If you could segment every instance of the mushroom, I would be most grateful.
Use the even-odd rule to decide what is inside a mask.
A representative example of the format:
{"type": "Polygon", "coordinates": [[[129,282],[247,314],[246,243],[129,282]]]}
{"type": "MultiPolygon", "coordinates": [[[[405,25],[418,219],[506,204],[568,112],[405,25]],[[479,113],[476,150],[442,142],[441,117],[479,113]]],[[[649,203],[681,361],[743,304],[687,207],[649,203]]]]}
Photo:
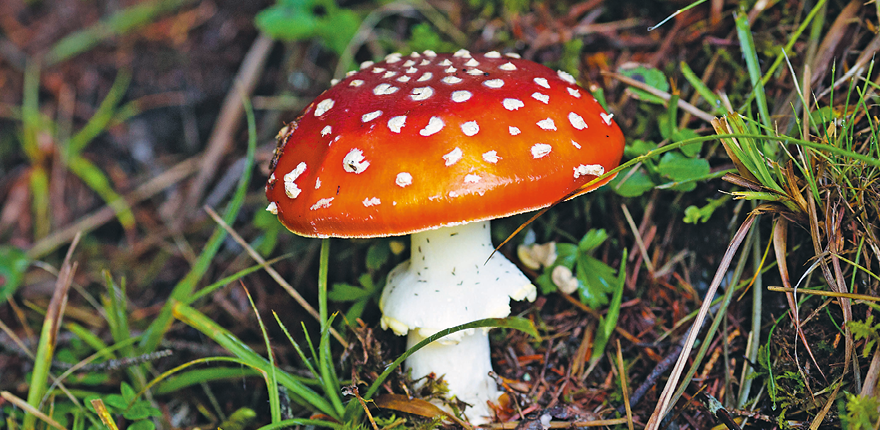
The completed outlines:
{"type": "MultiPolygon", "coordinates": [[[[443,329],[484,318],[508,316],[511,300],[533,300],[537,292],[526,276],[500,253],[492,254],[489,220],[544,208],[572,192],[585,193],[603,184],[584,188],[584,184],[618,165],[623,151],[624,137],[612,118],[589,93],[577,86],[573,77],[511,54],[492,52],[475,55],[463,50],[448,55],[426,51],[409,55],[391,54],[379,63],[366,62],[311,103],[297,120],[282,129],[266,190],[270,210],[292,233],[312,237],[362,238],[411,234],[411,259],[391,271],[380,301],[382,326],[407,337],[410,346],[443,329]]],[[[451,394],[471,405],[465,412],[473,424],[485,422],[490,413],[486,402],[497,400],[497,387],[488,374],[491,370],[490,349],[486,329],[459,331],[427,346],[406,360],[413,376],[443,375],[451,394]]]]}

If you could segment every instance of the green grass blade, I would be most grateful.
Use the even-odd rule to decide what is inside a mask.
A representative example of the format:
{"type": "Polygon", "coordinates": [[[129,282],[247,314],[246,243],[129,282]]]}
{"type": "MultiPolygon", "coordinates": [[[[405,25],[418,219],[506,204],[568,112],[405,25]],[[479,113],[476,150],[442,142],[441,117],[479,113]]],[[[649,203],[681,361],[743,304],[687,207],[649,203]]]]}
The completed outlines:
{"type": "Polygon", "coordinates": [[[716,115],[721,116],[727,113],[724,108],[723,108],[719,98],[711,91],[693,71],[686,62],[682,61],[680,64],[680,70],[685,78],[694,88],[697,92],[712,108],[712,112],[716,115]]]}
{"type": "Polygon", "coordinates": [[[249,291],[245,287],[244,291],[248,298],[251,307],[256,317],[267,349],[267,353],[269,364],[269,369],[267,377],[267,387],[269,394],[270,413],[272,422],[277,422],[281,421],[281,412],[279,395],[275,362],[274,355],[267,331],[257,308],[249,291]]]}
{"type": "Polygon", "coordinates": [[[131,79],[131,73],[124,70],[119,72],[110,90],[95,112],[83,128],[71,137],[66,146],[67,157],[69,157],[80,154],[85,147],[89,143],[100,134],[105,131],[114,116],[116,108],[127,90],[131,79]]]}
{"type": "Polygon", "coordinates": [[[255,370],[249,368],[233,367],[212,367],[205,369],[200,369],[182,372],[162,381],[154,390],[154,394],[167,394],[175,392],[185,388],[209,382],[223,380],[232,380],[241,379],[247,377],[258,376],[261,374],[255,370]]]}
{"type": "Polygon", "coordinates": [[[87,51],[107,39],[124,34],[150,23],[163,13],[178,9],[194,0],[158,0],[139,4],[117,12],[86,29],[75,32],[63,38],[52,47],[45,57],[48,65],[55,64],[87,51]]]}
{"type": "Polygon", "coordinates": [[[90,188],[97,193],[106,204],[113,208],[120,223],[126,228],[133,228],[135,224],[135,219],[131,208],[122,196],[114,191],[110,181],[104,173],[96,166],[92,162],[81,156],[76,155],[67,160],[67,165],[70,171],[78,177],[90,188]]]}
{"type": "Polygon", "coordinates": [[[617,282],[606,316],[602,319],[594,341],[593,352],[591,358],[591,365],[602,357],[606,346],[613,332],[616,327],[622,302],[623,293],[626,280],[626,272],[627,250],[624,249],[620,267],[618,270],[618,277],[617,282]]]}
{"type": "Polygon", "coordinates": [[[767,104],[763,81],[761,79],[761,75],[759,62],[748,20],[747,14],[738,12],[735,16],[735,21],[737,33],[742,51],[753,88],[753,92],[763,124],[768,129],[772,129],[772,125],[767,104]]]}
{"type": "Polygon", "coordinates": [[[430,343],[447,335],[463,330],[473,328],[504,328],[520,330],[538,339],[541,338],[537,330],[532,321],[519,317],[510,317],[506,318],[493,318],[483,319],[442,330],[432,335],[418,343],[408,350],[389,365],[370,387],[363,398],[368,401],[378,390],[387,377],[411,355],[430,343]]]}
{"type": "MultiPolygon", "coordinates": [[[[238,357],[243,363],[268,375],[273,367],[269,361],[255,352],[226,329],[222,327],[205,315],[192,308],[181,303],[172,303],[173,316],[182,322],[198,330],[238,357]]],[[[276,377],[279,383],[295,394],[304,399],[306,403],[301,406],[320,411],[333,417],[338,417],[332,404],[302,382],[286,372],[276,369],[276,377]]]]}
{"type": "MultiPolygon", "coordinates": [[[[140,353],[154,352],[171,323],[172,313],[172,303],[176,301],[185,303],[192,296],[196,286],[208,269],[227,234],[223,227],[217,226],[189,273],[175,286],[166,304],[145,332],[144,337],[140,345],[140,353]]],[[[244,201],[254,164],[254,158],[256,143],[255,123],[252,107],[248,99],[243,99],[248,125],[248,139],[247,160],[236,190],[224,213],[223,219],[226,223],[231,225],[235,219],[244,201]]]]}

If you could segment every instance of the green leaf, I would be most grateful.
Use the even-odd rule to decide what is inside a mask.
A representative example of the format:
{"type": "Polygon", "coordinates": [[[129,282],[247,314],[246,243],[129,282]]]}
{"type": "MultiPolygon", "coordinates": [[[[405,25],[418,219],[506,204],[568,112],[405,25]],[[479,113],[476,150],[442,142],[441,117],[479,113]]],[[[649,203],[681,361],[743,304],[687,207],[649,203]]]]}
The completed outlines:
{"type": "Polygon", "coordinates": [[[135,421],[136,420],[143,420],[152,417],[158,417],[163,415],[160,410],[152,406],[146,401],[141,401],[134,404],[127,410],[123,413],[123,417],[129,420],[135,421]]]}
{"type": "Polygon", "coordinates": [[[354,302],[370,296],[370,291],[362,287],[343,283],[335,283],[328,293],[328,297],[331,301],[338,302],[354,302]]]}
{"type": "Polygon", "coordinates": [[[608,304],[608,293],[613,292],[617,279],[615,270],[603,262],[590,256],[584,256],[579,259],[576,272],[577,278],[581,285],[578,291],[581,302],[592,308],[597,309],[602,307],[608,304]]]}
{"type": "Polygon", "coordinates": [[[122,395],[114,394],[109,394],[103,398],[104,403],[114,412],[124,411],[128,406],[128,402],[122,395]]]}
{"type": "Polygon", "coordinates": [[[655,184],[645,172],[638,168],[638,166],[633,166],[632,168],[619,172],[615,178],[609,182],[609,186],[618,194],[624,197],[637,197],[654,188],[655,184]]]}
{"type": "Polygon", "coordinates": [[[374,271],[378,270],[389,260],[391,253],[388,242],[383,240],[384,241],[378,241],[370,246],[367,251],[366,258],[366,266],[368,270],[374,271]]]}
{"type": "Polygon", "coordinates": [[[137,398],[137,394],[133,388],[126,382],[122,382],[120,388],[123,399],[129,404],[134,402],[137,398]]]}
{"type": "MultiPolygon", "coordinates": [[[[700,136],[693,130],[689,129],[683,129],[681,130],[677,130],[673,133],[672,138],[675,142],[696,138],[700,136]]],[[[700,144],[686,145],[681,147],[680,150],[685,156],[689,157],[693,157],[697,156],[700,152],[702,148],[702,143],[698,143],[700,144]]]]}
{"type": "MultiPolygon", "coordinates": [[[[653,68],[647,68],[643,66],[630,69],[623,69],[619,70],[620,74],[644,83],[661,91],[665,92],[669,92],[669,85],[665,76],[661,71],[653,68]]],[[[648,102],[662,105],[666,102],[661,98],[636,88],[628,88],[638,99],[648,102]]]]}
{"type": "Polygon", "coordinates": [[[138,421],[133,423],[128,426],[127,430],[155,430],[155,426],[152,421],[148,420],[138,421]]]}
{"type": "Polygon", "coordinates": [[[624,148],[624,156],[628,158],[633,158],[637,157],[642,156],[653,150],[657,148],[657,144],[653,142],[641,140],[642,139],[635,139],[624,148]]]}
{"type": "Polygon", "coordinates": [[[690,158],[674,152],[670,152],[663,155],[657,167],[661,174],[675,181],[681,181],[701,177],[710,173],[710,167],[707,160],[690,158]]]}
{"type": "Polygon", "coordinates": [[[29,266],[31,261],[25,252],[15,247],[6,245],[0,246],[0,305],[6,302],[8,298],[12,296],[19,287],[23,278],[25,272],[29,266]]]}
{"type": "Polygon", "coordinates": [[[579,243],[577,248],[579,253],[589,253],[604,242],[608,237],[608,235],[604,229],[592,229],[586,233],[579,243]]]}
{"type": "Polygon", "coordinates": [[[319,25],[318,34],[326,46],[338,54],[342,54],[355,35],[361,24],[361,19],[355,12],[344,9],[340,9],[335,13],[327,15],[327,19],[319,25]]]}

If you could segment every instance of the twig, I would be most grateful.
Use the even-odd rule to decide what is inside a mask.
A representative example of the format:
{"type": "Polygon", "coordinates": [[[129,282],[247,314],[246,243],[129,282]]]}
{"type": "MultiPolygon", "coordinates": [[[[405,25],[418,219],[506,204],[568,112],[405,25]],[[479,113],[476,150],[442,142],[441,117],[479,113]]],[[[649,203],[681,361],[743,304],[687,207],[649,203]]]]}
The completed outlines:
{"type": "MultiPolygon", "coordinates": [[[[204,209],[213,220],[219,225],[240,245],[245,249],[249,256],[262,266],[267,273],[287,291],[290,296],[294,298],[297,302],[319,322],[321,321],[319,312],[304,299],[297,290],[292,287],[281,275],[270,266],[267,263],[238,233],[227,224],[223,220],[212,208],[205,206],[204,209]]],[[[334,328],[330,327],[329,331],[340,343],[344,348],[348,348],[348,343],[334,328]]]]}
{"type": "Polygon", "coordinates": [[[176,219],[178,223],[184,222],[200,203],[206,187],[214,176],[223,156],[227,154],[232,144],[234,135],[244,115],[244,106],[241,101],[243,97],[248,97],[253,93],[274,42],[269,36],[261,33],[252,45],[245,57],[234,81],[234,85],[227,94],[225,98],[211,134],[208,140],[207,147],[201,160],[197,175],[191,184],[182,205],[182,215],[176,219]]]}
{"type": "Polygon", "coordinates": [[[617,365],[619,369],[619,375],[626,414],[627,423],[629,430],[634,430],[634,427],[632,419],[632,411],[628,396],[627,375],[623,362],[622,351],[619,339],[616,340],[617,352],[616,356],[617,360],[617,365]]]}
{"type": "MultiPolygon", "coordinates": [[[[672,97],[669,93],[650,86],[644,83],[620,74],[608,72],[602,72],[603,75],[609,76],[622,82],[628,85],[644,91],[661,98],[665,101],[668,102],[672,97]]],[[[677,104],[679,108],[707,122],[711,122],[715,117],[708,113],[703,111],[686,101],[679,99],[677,104]]]]}

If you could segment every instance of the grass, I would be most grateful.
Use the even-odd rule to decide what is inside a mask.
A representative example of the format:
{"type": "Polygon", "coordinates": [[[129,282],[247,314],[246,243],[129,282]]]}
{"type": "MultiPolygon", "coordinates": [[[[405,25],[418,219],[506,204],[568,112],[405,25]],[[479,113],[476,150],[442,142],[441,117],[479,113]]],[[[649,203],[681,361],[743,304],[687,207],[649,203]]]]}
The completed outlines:
{"type": "MultiPolygon", "coordinates": [[[[618,178],[588,199],[562,203],[530,221],[528,215],[498,222],[496,235],[522,244],[518,231],[528,231],[535,243],[557,242],[557,261],[530,274],[542,288],[541,307],[518,306],[516,318],[474,321],[439,333],[407,351],[392,337],[371,331],[377,317],[372,307],[385,273],[402,258],[387,241],[310,243],[284,235],[254,216],[249,208],[262,206],[259,142],[264,134],[247,99],[248,146],[235,151],[247,161],[221,215],[170,234],[149,227],[156,209],[124,200],[99,154],[103,136],[143,114],[141,104],[125,100],[137,81],[126,68],[115,74],[87,117],[45,107],[62,101],[40,94],[57,64],[72,64],[121,36],[138,34],[166,14],[189,20],[187,1],[153,2],[121,11],[54,44],[44,62],[31,60],[23,71],[20,105],[1,111],[17,124],[15,174],[26,184],[30,231],[0,234],[34,242],[55,233],[53,189],[58,173],[55,158],[112,212],[127,234],[162,237],[128,269],[110,254],[134,252],[107,240],[107,232],[87,231],[62,254],[48,250],[30,256],[17,246],[3,246],[0,318],[5,351],[17,351],[34,369],[3,389],[0,407],[8,429],[168,428],[173,410],[193,422],[230,429],[319,426],[333,428],[398,428],[463,425],[425,400],[438,397],[432,382],[421,388],[399,368],[405,358],[432,340],[464,328],[495,327],[496,367],[509,402],[499,405],[500,429],[530,419],[529,412],[552,415],[552,427],[585,420],[544,408],[553,405],[594,412],[616,428],[661,428],[664,420],[708,429],[718,416],[743,428],[822,428],[827,427],[876,428],[880,354],[876,319],[880,256],[880,144],[876,105],[878,90],[873,63],[834,63],[820,80],[812,63],[851,20],[835,24],[837,5],[821,0],[811,5],[779,1],[768,9],[730,9],[723,17],[728,33],[707,59],[691,44],[672,62],[610,68],[609,52],[593,53],[589,44],[553,42],[555,62],[607,86],[600,96],[617,114],[628,135],[627,161],[612,172],[618,178]],[[148,255],[169,247],[178,266],[158,298],[130,279],[150,264],[148,255]],[[55,264],[53,296],[34,300],[23,294],[55,264]],[[565,267],[579,283],[574,295],[559,294],[551,275],[556,267],[565,267]],[[247,399],[222,396],[230,385],[256,387],[247,399]],[[277,283],[310,313],[278,302],[291,299],[268,288],[277,283]],[[690,401],[699,393],[707,394],[711,410],[690,401]],[[644,384],[657,387],[642,398],[629,397],[644,384]],[[358,320],[342,321],[341,314],[354,306],[358,320]],[[357,289],[358,300],[330,300],[357,289]],[[40,143],[48,137],[59,148],[56,154],[40,143]],[[587,64],[613,73],[592,75],[587,64]],[[699,235],[707,236],[710,246],[699,247],[699,235]]],[[[362,56],[381,58],[384,50],[458,43],[490,33],[491,49],[541,45],[530,35],[550,18],[563,27],[565,12],[544,4],[538,14],[515,3],[483,0],[443,6],[474,14],[437,14],[436,4],[390,4],[372,11],[335,8],[319,24],[340,20],[362,24],[344,43],[325,29],[295,36],[292,58],[317,52],[346,64],[362,56]],[[426,16],[401,38],[387,18],[416,11],[426,16]]],[[[652,31],[705,32],[714,12],[698,1],[678,13],[674,30],[669,23],[652,31]]],[[[632,36],[625,12],[609,8],[605,30],[632,36]]],[[[873,34],[859,26],[851,48],[871,46],[873,34]]],[[[864,6],[856,22],[876,22],[877,7],[864,6]]],[[[316,76],[333,74],[334,65],[311,66],[316,76]]],[[[266,14],[284,14],[280,4],[266,14]]]]}

